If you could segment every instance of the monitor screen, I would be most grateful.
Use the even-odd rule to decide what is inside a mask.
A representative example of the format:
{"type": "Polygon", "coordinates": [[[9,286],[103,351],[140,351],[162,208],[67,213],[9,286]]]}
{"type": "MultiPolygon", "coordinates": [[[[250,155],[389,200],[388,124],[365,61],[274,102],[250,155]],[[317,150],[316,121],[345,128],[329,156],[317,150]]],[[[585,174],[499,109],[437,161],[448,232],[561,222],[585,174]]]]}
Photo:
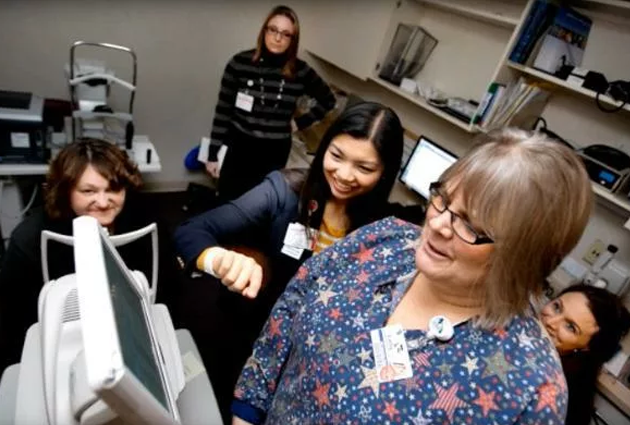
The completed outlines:
{"type": "Polygon", "coordinates": [[[166,398],[166,394],[161,378],[161,374],[156,359],[146,317],[140,296],[125,272],[120,267],[106,243],[102,240],[106,271],[118,335],[124,364],[146,388],[160,403],[166,409],[170,410],[166,398]]]}
{"type": "Polygon", "coordinates": [[[429,184],[439,179],[440,175],[451,165],[458,159],[455,155],[421,135],[402,170],[400,177],[400,181],[408,187],[416,192],[425,199],[429,199],[429,184]]]}
{"type": "Polygon", "coordinates": [[[104,230],[93,217],[83,216],[74,219],[73,228],[75,265],[87,381],[89,388],[96,394],[121,418],[131,423],[172,425],[179,422],[178,411],[168,378],[164,357],[160,349],[148,298],[135,277],[128,269],[104,230]]]}

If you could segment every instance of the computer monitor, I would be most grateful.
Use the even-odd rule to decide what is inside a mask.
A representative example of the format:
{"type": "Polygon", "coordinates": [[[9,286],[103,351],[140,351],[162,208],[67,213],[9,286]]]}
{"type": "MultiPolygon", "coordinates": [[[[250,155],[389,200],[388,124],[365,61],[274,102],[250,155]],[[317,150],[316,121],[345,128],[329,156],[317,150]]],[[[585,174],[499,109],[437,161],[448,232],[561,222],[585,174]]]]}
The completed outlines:
{"type": "Polygon", "coordinates": [[[147,296],[142,294],[132,275],[109,240],[105,231],[93,217],[84,216],[74,219],[73,226],[76,277],[85,359],[85,365],[88,385],[120,418],[129,423],[174,425],[179,423],[179,415],[166,373],[166,366],[157,339],[150,314],[147,296]]]}
{"type": "Polygon", "coordinates": [[[429,199],[429,187],[431,183],[439,179],[440,175],[451,165],[457,160],[456,156],[447,150],[441,147],[424,136],[420,136],[413,150],[407,160],[402,170],[399,178],[401,182],[427,200],[429,199]]]}

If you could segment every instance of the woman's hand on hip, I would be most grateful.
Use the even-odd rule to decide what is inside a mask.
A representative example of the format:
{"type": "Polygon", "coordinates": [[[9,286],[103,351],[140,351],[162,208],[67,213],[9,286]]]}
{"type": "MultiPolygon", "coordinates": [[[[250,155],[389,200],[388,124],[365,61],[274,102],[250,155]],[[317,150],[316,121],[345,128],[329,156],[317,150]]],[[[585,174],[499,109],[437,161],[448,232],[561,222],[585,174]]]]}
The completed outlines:
{"type": "Polygon", "coordinates": [[[218,164],[218,161],[209,161],[205,163],[205,167],[208,174],[214,178],[219,178],[220,172],[218,164]]]}

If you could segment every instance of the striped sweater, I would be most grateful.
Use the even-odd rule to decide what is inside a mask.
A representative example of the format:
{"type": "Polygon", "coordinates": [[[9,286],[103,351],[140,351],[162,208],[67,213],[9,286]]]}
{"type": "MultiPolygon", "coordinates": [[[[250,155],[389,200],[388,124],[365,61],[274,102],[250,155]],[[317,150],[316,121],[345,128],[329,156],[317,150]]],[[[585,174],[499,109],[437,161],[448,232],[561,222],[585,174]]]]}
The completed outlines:
{"type": "Polygon", "coordinates": [[[306,94],[317,102],[309,112],[296,119],[296,123],[299,129],[305,128],[324,117],[335,105],[335,98],[329,87],[308,64],[301,60],[297,59],[294,79],[288,79],[281,74],[283,62],[272,55],[264,55],[257,64],[252,61],[255,52],[253,49],[238,53],[227,63],[222,79],[212,127],[209,160],[216,161],[216,155],[220,146],[225,143],[229,144],[229,132],[232,128],[249,137],[269,140],[270,141],[291,139],[291,120],[295,111],[298,98],[306,94]],[[253,109],[249,112],[235,106],[238,92],[254,96],[253,109]]]}

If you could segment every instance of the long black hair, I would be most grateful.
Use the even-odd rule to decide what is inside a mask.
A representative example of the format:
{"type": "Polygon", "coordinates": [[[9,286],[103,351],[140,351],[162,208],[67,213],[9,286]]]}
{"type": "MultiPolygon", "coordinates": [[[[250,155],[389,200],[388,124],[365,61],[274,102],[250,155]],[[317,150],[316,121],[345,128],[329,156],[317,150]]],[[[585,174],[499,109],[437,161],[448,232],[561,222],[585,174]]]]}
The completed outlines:
{"type": "Polygon", "coordinates": [[[600,365],[609,360],[620,348],[619,344],[621,340],[628,332],[630,328],[630,314],[624,306],[620,297],[604,289],[583,284],[571,286],[562,291],[560,295],[567,293],[580,293],[584,295],[588,301],[588,306],[598,326],[598,330],[590,339],[588,345],[588,353],[600,365]]]}
{"type": "Polygon", "coordinates": [[[590,423],[590,417],[593,411],[594,399],[598,375],[604,362],[608,361],[620,348],[620,341],[628,332],[630,328],[630,314],[624,306],[620,297],[604,289],[581,284],[566,288],[559,296],[569,292],[582,293],[587,299],[589,308],[599,328],[597,332],[591,337],[586,350],[577,350],[564,355],[561,358],[569,392],[569,400],[566,423],[578,425],[590,423]]]}
{"type": "Polygon", "coordinates": [[[377,152],[383,167],[382,177],[371,191],[348,201],[347,212],[351,231],[381,217],[387,203],[388,197],[401,165],[403,146],[403,128],[399,118],[392,109],[375,102],[362,102],[346,108],[324,134],[313,160],[300,196],[299,221],[309,227],[316,228],[320,226],[326,202],[331,196],[330,188],[323,171],[324,156],[332,141],[339,135],[346,135],[372,144],[377,152]]]}

